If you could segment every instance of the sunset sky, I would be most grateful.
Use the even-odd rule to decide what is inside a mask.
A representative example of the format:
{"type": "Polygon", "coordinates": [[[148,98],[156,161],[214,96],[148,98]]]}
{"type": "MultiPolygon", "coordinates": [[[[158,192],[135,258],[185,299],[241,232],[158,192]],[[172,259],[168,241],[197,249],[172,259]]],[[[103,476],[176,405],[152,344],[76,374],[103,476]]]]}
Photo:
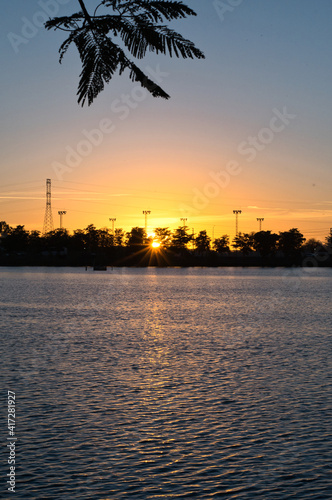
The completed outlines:
{"type": "MultiPolygon", "coordinates": [[[[206,60],[184,60],[152,55],[138,63],[143,70],[158,74],[163,88],[172,98],[167,101],[144,94],[139,85],[131,82],[126,74],[114,79],[91,106],[82,108],[77,104],[76,93],[81,65],[76,49],[71,48],[59,66],[58,49],[65,37],[63,32],[48,32],[40,26],[50,5],[62,16],[79,10],[77,0],[3,0],[1,21],[1,78],[0,219],[11,225],[24,224],[26,228],[42,230],[45,210],[45,186],[47,177],[52,179],[52,203],[54,226],[59,226],[58,210],[68,210],[63,222],[68,229],[83,228],[92,223],[99,227],[110,226],[109,217],[116,217],[116,226],[128,230],[135,226],[144,226],[143,210],[150,210],[149,227],[179,227],[181,217],[186,217],[188,226],[197,232],[206,228],[210,236],[235,235],[234,209],[240,209],[239,228],[242,232],[258,231],[257,217],[264,217],[263,229],[277,232],[296,227],[307,237],[324,239],[332,226],[331,110],[332,52],[332,0],[219,0],[190,0],[185,2],[197,12],[198,16],[173,22],[170,26],[192,40],[205,54],[206,60]],[[228,7],[223,14],[222,4],[228,7]]],[[[87,0],[86,4],[92,12],[95,1],[87,0]]]]}

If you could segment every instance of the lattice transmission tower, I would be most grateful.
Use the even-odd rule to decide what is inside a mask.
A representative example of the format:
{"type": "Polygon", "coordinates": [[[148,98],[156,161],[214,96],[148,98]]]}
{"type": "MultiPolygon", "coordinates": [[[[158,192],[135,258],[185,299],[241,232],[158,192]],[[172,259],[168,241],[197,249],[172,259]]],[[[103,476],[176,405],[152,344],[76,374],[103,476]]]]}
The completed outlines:
{"type": "Polygon", "coordinates": [[[51,204],[51,179],[46,179],[46,207],[44,221],[43,230],[43,234],[45,234],[49,232],[54,230],[52,213],[51,204]]]}

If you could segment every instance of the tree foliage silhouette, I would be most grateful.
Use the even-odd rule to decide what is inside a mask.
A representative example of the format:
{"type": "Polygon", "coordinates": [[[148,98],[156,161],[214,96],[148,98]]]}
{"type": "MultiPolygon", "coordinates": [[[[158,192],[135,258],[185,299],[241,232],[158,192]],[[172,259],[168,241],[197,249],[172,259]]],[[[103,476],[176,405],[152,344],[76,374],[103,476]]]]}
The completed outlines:
{"type": "Polygon", "coordinates": [[[133,227],[131,231],[127,233],[127,245],[130,246],[144,245],[147,236],[144,228],[138,227],[133,227]]]}
{"type": "Polygon", "coordinates": [[[229,244],[230,244],[228,235],[224,235],[219,238],[215,239],[213,243],[213,248],[219,253],[221,253],[230,252],[230,248],[229,244]]]}
{"type": "Polygon", "coordinates": [[[240,232],[233,240],[233,247],[236,249],[241,251],[243,255],[248,255],[253,249],[253,243],[254,233],[242,233],[240,232]]]}
{"type": "Polygon", "coordinates": [[[191,241],[192,241],[193,237],[192,235],[188,233],[190,227],[186,226],[179,226],[178,228],[174,230],[171,242],[173,247],[176,249],[182,250],[185,249],[187,244],[191,241]]]}
{"type": "Polygon", "coordinates": [[[303,235],[297,228],[293,228],[288,231],[282,232],[279,233],[279,241],[278,248],[283,252],[285,256],[290,256],[299,253],[303,244],[306,241],[303,235]]]}
{"type": "Polygon", "coordinates": [[[170,231],[168,227],[161,228],[163,227],[159,227],[154,229],[154,231],[156,239],[160,244],[162,248],[165,248],[170,246],[171,238],[171,229],[170,231]]]}
{"type": "Polygon", "coordinates": [[[253,246],[254,250],[259,251],[262,257],[266,257],[271,254],[272,255],[276,254],[277,248],[277,243],[279,239],[278,235],[269,231],[260,231],[255,233],[253,237],[253,246]]]}
{"type": "Polygon", "coordinates": [[[201,230],[195,240],[196,248],[198,252],[202,253],[210,250],[210,247],[211,239],[207,234],[206,230],[201,230]]]}
{"type": "Polygon", "coordinates": [[[47,29],[59,29],[69,32],[69,36],[62,44],[59,50],[61,62],[70,45],[74,44],[78,50],[82,64],[82,70],[77,94],[79,103],[83,106],[86,102],[90,105],[116,73],[122,74],[125,70],[129,70],[129,76],[132,81],[138,82],[155,97],[169,98],[168,94],[156,83],[147,76],[126,53],[123,47],[136,59],[143,59],[147,51],[185,58],[204,58],[204,54],[190,41],[164,24],[165,22],[197,15],[194,11],[180,1],[124,0],[103,0],[98,3],[92,15],[88,12],[83,0],[77,0],[82,10],[69,16],[55,17],[44,24],[47,29]],[[115,43],[116,38],[119,42],[115,43]]]}

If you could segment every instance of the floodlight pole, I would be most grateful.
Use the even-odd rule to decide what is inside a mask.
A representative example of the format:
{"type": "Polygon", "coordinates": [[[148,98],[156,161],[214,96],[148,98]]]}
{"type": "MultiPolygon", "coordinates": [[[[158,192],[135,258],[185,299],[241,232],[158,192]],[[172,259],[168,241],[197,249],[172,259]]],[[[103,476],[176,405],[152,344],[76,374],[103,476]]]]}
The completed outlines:
{"type": "Polygon", "coordinates": [[[109,220],[112,224],[112,236],[114,237],[115,232],[114,225],[114,224],[116,220],[116,218],[109,218],[109,220]]]}
{"type": "Polygon", "coordinates": [[[147,236],[148,220],[148,215],[152,214],[151,213],[151,211],[147,210],[143,210],[143,214],[145,215],[145,228],[146,236],[147,236]]]}
{"type": "Polygon", "coordinates": [[[60,216],[60,229],[63,229],[63,223],[62,225],[63,219],[63,214],[64,216],[67,212],[62,210],[60,211],[58,211],[58,215],[60,216]]]}
{"type": "Polygon", "coordinates": [[[233,214],[235,214],[236,218],[236,237],[237,237],[239,233],[238,232],[238,215],[242,213],[242,211],[240,210],[233,210],[233,214]]]}
{"type": "Polygon", "coordinates": [[[259,223],[259,231],[262,231],[262,223],[264,220],[264,218],[258,218],[256,219],[259,223]]]}

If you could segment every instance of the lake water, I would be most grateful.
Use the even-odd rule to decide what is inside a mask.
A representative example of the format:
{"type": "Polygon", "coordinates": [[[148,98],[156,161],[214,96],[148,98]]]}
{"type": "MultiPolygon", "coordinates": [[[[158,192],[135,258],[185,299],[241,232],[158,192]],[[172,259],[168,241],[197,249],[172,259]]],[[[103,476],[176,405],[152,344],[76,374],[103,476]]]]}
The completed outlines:
{"type": "MultiPolygon", "coordinates": [[[[238,268],[194,269],[116,269],[101,273],[82,269],[0,268],[0,279],[2,374],[3,402],[7,400],[7,389],[16,393],[16,494],[7,493],[8,449],[2,457],[1,498],[60,500],[236,499],[240,500],[331,499],[331,325],[332,269],[242,269],[238,268]]],[[[3,443],[7,443],[6,410],[4,406],[2,422],[3,443]]]]}

